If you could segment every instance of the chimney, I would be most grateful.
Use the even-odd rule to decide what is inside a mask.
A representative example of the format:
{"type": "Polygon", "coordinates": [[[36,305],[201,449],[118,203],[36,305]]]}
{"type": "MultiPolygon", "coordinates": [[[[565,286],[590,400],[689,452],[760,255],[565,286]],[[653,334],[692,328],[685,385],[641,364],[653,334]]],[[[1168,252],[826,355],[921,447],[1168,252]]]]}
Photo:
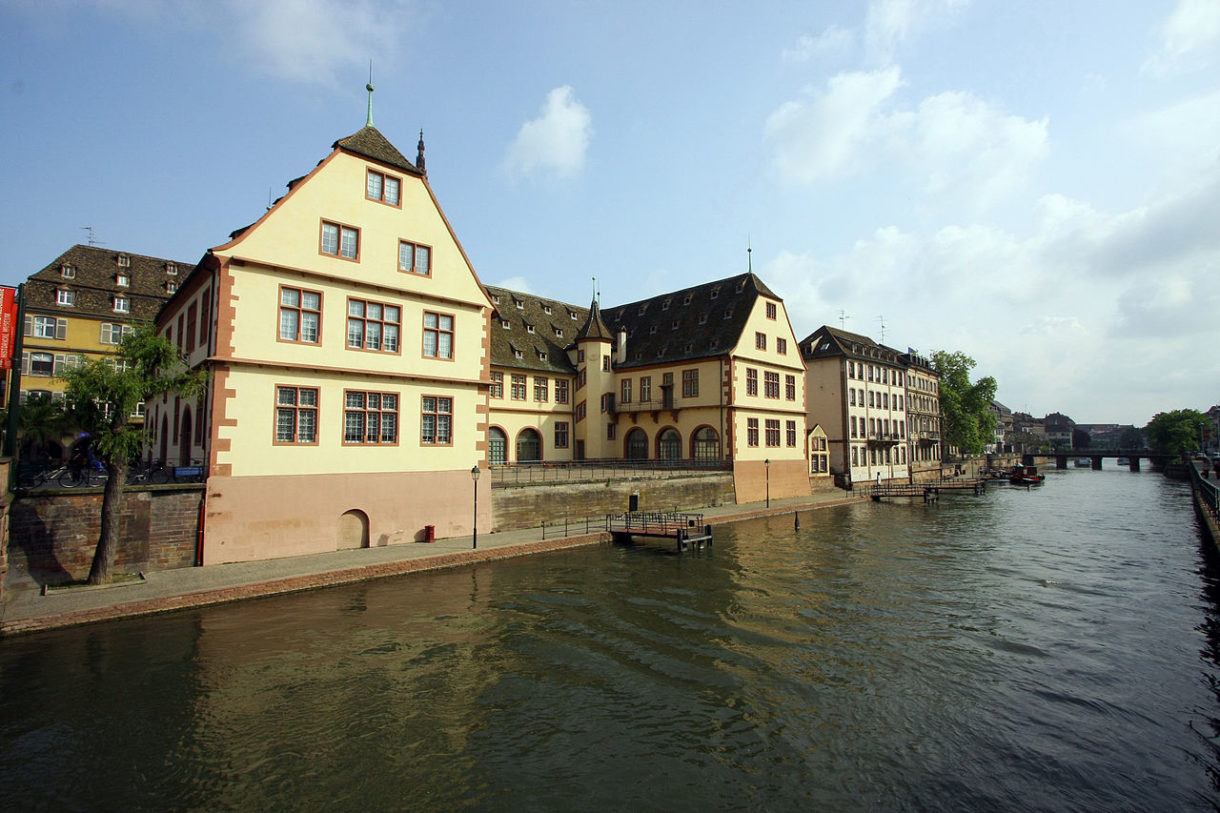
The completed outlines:
{"type": "Polygon", "coordinates": [[[617,347],[616,364],[625,364],[627,359],[626,343],[627,341],[627,333],[625,329],[620,328],[617,335],[617,347]]]}

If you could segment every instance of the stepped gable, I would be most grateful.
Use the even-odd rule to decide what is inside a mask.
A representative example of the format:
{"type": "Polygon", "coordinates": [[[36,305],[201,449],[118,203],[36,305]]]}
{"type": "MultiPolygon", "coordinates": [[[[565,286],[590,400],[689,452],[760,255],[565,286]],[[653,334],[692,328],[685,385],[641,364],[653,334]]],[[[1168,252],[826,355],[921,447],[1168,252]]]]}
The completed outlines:
{"type": "Polygon", "coordinates": [[[569,358],[567,351],[588,319],[590,311],[560,301],[493,286],[484,286],[495,307],[490,324],[491,365],[573,376],[576,371],[569,358]]]}
{"type": "Polygon", "coordinates": [[[36,310],[105,318],[114,321],[154,321],[161,307],[172,295],[167,288],[167,282],[181,287],[195,268],[194,264],[120,251],[107,248],[77,244],[30,277],[25,292],[27,307],[36,310]],[[76,293],[76,304],[70,308],[58,305],[56,291],[60,288],[69,288],[76,293]],[[113,298],[117,294],[130,299],[130,313],[115,314],[113,298]],[[120,287],[116,277],[121,273],[129,277],[130,285],[120,287]],[[72,268],[72,277],[64,277],[62,269],[66,265],[72,268]],[[130,265],[119,267],[119,257],[127,258],[130,265]],[[175,266],[177,274],[167,272],[167,266],[175,266]]]}
{"type": "Polygon", "coordinates": [[[782,302],[753,272],[734,276],[615,307],[605,312],[605,319],[615,336],[621,329],[627,332],[626,361],[614,364],[615,369],[648,366],[715,357],[729,353],[738,343],[757,298],[761,295],[782,302]]]}
{"type": "Polygon", "coordinates": [[[397,168],[414,175],[422,177],[424,173],[408,160],[372,125],[367,125],[353,135],[335,141],[332,146],[397,168]]]}

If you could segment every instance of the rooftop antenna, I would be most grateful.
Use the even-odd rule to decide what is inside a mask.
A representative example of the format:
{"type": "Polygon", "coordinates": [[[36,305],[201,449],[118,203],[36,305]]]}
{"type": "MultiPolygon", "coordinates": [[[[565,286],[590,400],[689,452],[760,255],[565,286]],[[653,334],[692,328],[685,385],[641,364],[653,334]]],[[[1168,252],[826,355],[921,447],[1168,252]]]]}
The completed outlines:
{"type": "Polygon", "coordinates": [[[878,319],[880,323],[881,333],[880,332],[882,345],[885,339],[885,330],[886,326],[883,315],[878,315],[878,319]]]}
{"type": "Polygon", "coordinates": [[[848,315],[846,315],[845,310],[841,309],[839,311],[839,319],[842,330],[845,330],[845,324],[846,320],[852,318],[848,315]]]}
{"type": "Polygon", "coordinates": [[[593,299],[595,304],[600,304],[600,296],[598,288],[597,281],[595,276],[592,277],[593,289],[593,299]]]}
{"type": "Polygon", "coordinates": [[[366,89],[368,93],[368,108],[366,126],[373,127],[373,98],[374,86],[372,82],[372,61],[370,58],[369,69],[369,80],[366,85],[366,89]]]}
{"type": "Polygon", "coordinates": [[[269,185],[268,194],[267,211],[270,211],[274,204],[273,198],[274,194],[274,188],[269,185]]]}
{"type": "Polygon", "coordinates": [[[87,244],[92,247],[100,244],[95,239],[93,226],[85,226],[80,228],[83,230],[87,231],[87,244]]]}
{"type": "Polygon", "coordinates": [[[747,239],[748,270],[748,273],[752,274],[752,247],[751,240],[748,234],[747,239]]]}

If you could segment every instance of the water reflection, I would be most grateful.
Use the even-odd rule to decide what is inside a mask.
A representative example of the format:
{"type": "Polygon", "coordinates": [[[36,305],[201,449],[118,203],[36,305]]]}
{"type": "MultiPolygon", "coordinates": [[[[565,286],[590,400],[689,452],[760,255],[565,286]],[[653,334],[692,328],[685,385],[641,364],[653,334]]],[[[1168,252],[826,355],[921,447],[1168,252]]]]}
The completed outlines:
{"type": "Polygon", "coordinates": [[[946,498],[940,506],[863,504],[814,513],[795,531],[790,516],[720,528],[713,549],[680,555],[648,546],[595,548],[6,641],[0,649],[0,790],[17,807],[566,809],[584,807],[911,809],[1205,809],[1217,798],[1220,709],[1217,584],[1204,564],[1181,487],[1152,474],[1079,471],[1052,474],[1041,491],[1002,489],[981,497],[946,498]]]}

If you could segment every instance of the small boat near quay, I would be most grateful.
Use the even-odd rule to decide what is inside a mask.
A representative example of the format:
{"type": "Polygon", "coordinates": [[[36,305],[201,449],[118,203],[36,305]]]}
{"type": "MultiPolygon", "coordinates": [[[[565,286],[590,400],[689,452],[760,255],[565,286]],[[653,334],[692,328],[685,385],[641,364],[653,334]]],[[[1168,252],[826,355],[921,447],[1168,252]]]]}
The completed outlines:
{"type": "Polygon", "coordinates": [[[1018,465],[1014,467],[1010,473],[1009,480],[1010,484],[1015,485],[1038,485],[1042,484],[1044,480],[1044,476],[1038,472],[1035,466],[1018,465]]]}

